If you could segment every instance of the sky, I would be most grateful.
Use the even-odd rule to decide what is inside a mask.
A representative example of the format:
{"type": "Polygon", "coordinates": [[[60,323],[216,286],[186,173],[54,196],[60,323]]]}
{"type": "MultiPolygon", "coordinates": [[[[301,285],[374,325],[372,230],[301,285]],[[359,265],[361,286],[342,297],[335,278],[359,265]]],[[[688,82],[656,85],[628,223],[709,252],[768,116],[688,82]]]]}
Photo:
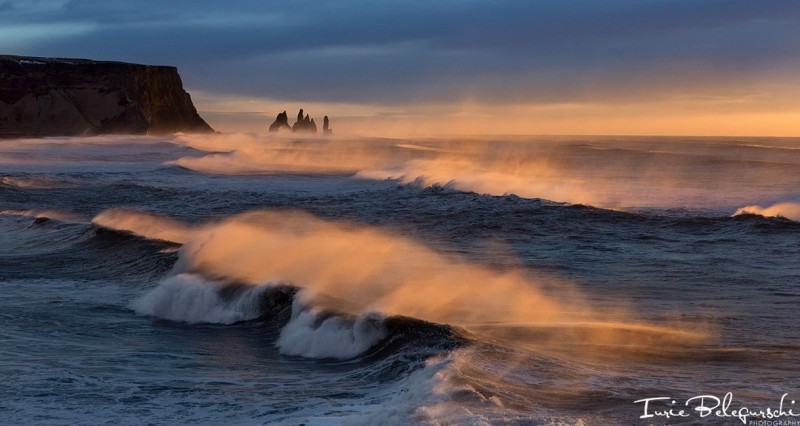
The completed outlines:
{"type": "Polygon", "coordinates": [[[416,133],[734,135],[800,136],[800,0],[340,0],[336,1],[154,0],[0,0],[0,54],[84,58],[176,66],[201,115],[220,131],[264,131],[277,113],[287,109],[292,120],[300,106],[314,117],[331,116],[333,128],[354,133],[416,133]]]}

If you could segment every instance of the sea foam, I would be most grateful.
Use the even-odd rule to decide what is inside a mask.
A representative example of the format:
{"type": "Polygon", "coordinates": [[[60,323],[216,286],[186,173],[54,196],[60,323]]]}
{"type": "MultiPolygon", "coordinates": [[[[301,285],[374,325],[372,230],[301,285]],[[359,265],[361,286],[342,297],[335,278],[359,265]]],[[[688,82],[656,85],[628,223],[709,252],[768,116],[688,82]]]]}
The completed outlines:
{"type": "Polygon", "coordinates": [[[230,324],[241,321],[253,319],[260,315],[260,297],[267,286],[253,286],[227,300],[223,299],[220,294],[221,285],[194,274],[183,273],[162,280],[157,287],[140,298],[133,301],[130,306],[140,315],[148,315],[171,320],[192,323],[211,323],[230,324]]]}
{"type": "Polygon", "coordinates": [[[288,324],[283,328],[276,344],[282,353],[290,355],[298,355],[310,358],[329,358],[346,359],[354,357],[362,353],[386,337],[387,331],[383,323],[383,317],[378,314],[372,313],[360,315],[354,319],[335,315],[321,318],[317,310],[303,306],[300,298],[296,298],[293,305],[292,317],[288,324]]]}

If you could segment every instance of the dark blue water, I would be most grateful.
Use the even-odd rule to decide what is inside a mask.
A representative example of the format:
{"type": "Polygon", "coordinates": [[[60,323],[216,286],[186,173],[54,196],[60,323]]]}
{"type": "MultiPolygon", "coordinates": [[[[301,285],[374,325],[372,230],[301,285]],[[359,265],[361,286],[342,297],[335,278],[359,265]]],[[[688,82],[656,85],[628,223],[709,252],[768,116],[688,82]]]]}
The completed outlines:
{"type": "MultiPolygon", "coordinates": [[[[800,348],[796,317],[800,293],[800,144],[790,139],[721,140],[572,138],[464,140],[268,140],[234,134],[207,138],[75,138],[0,142],[0,424],[546,424],[662,424],[665,419],[642,419],[642,398],[669,396],[679,405],[692,396],[734,394],[733,407],[774,408],[787,392],[786,407],[800,394],[800,348]],[[516,301],[545,297],[519,313],[516,301]],[[372,289],[398,282],[397,292],[372,293],[372,289]],[[541,313],[551,300],[555,307],[551,317],[541,313]]],[[[740,419],[693,414],[666,423],[738,424],[740,419]]]]}

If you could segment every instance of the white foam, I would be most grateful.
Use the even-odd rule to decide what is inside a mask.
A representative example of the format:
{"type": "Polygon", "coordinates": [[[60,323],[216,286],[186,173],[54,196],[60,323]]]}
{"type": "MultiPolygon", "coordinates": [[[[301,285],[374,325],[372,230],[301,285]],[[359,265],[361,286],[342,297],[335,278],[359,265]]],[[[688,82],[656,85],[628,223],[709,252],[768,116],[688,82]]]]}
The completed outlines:
{"type": "Polygon", "coordinates": [[[482,425],[512,423],[516,420],[540,421],[539,413],[525,413],[522,417],[505,409],[496,397],[485,397],[462,379],[458,364],[470,356],[470,352],[460,349],[445,355],[435,356],[428,359],[424,367],[416,370],[396,382],[389,384],[370,395],[371,403],[336,408],[343,409],[351,409],[352,413],[342,417],[332,424],[331,419],[323,416],[301,418],[306,424],[313,425],[339,424],[343,425],[414,424],[441,425],[482,425]]]}
{"type": "Polygon", "coordinates": [[[27,64],[40,65],[44,65],[45,63],[46,62],[31,60],[25,60],[23,59],[16,61],[20,64],[27,64]]]}
{"type": "Polygon", "coordinates": [[[133,301],[130,306],[140,315],[147,315],[177,321],[192,323],[211,323],[230,324],[235,322],[253,319],[261,314],[259,307],[261,294],[268,286],[254,286],[235,295],[230,300],[224,300],[219,294],[220,284],[206,280],[195,274],[182,273],[165,279],[154,289],[140,298],[133,301]]]}
{"type": "MultiPolygon", "coordinates": [[[[196,274],[184,273],[163,279],[157,287],[129,304],[139,314],[190,323],[212,323],[227,324],[253,319],[261,315],[260,300],[262,294],[269,285],[251,286],[225,300],[220,295],[221,284],[207,280],[196,274]]],[[[383,317],[375,313],[362,314],[354,319],[333,315],[321,320],[319,310],[305,305],[298,298],[293,303],[291,320],[282,330],[276,345],[282,354],[303,356],[309,358],[325,358],[348,359],[359,355],[386,337],[387,331],[383,324],[383,317]]]]}
{"type": "Polygon", "coordinates": [[[317,310],[307,308],[302,305],[300,298],[296,298],[293,304],[292,318],[288,324],[282,329],[280,337],[276,343],[281,353],[289,355],[297,355],[309,358],[326,358],[347,359],[352,358],[362,353],[386,337],[387,332],[383,322],[383,317],[374,313],[360,315],[354,321],[343,317],[333,316],[320,321],[317,310]]]}

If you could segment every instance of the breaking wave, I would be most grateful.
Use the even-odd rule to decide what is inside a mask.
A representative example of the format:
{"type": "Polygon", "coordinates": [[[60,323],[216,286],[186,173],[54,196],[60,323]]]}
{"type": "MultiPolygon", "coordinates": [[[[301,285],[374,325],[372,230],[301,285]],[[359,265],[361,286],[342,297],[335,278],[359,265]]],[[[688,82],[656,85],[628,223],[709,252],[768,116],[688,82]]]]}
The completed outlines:
{"type": "Polygon", "coordinates": [[[650,207],[670,208],[679,207],[727,209],[760,199],[766,194],[785,195],[798,186],[797,169],[800,164],[800,151],[788,151],[779,147],[766,147],[756,150],[734,143],[721,144],[701,141],[671,141],[669,151],[657,141],[644,141],[635,139],[607,140],[588,138],[584,141],[566,142],[557,138],[545,138],[497,141],[488,139],[424,139],[413,141],[401,141],[390,139],[289,139],[253,135],[234,134],[230,135],[183,135],[175,141],[208,154],[201,156],[186,156],[168,163],[206,173],[232,175],[287,173],[343,173],[366,179],[389,179],[426,186],[446,186],[457,190],[495,195],[512,195],[615,209],[650,207]]]}
{"type": "Polygon", "coordinates": [[[162,216],[150,213],[124,209],[109,209],[99,214],[92,219],[93,225],[125,233],[129,233],[149,239],[180,244],[187,240],[190,232],[190,227],[178,221],[162,216]]]}
{"type": "Polygon", "coordinates": [[[131,307],[139,314],[192,323],[212,323],[229,324],[256,318],[262,314],[260,307],[260,296],[267,287],[261,286],[254,286],[226,300],[220,295],[220,286],[199,276],[191,274],[178,274],[161,281],[158,287],[131,303],[131,307]]]}
{"type": "MultiPolygon", "coordinates": [[[[674,327],[640,324],[628,313],[587,302],[573,284],[558,282],[555,291],[545,291],[542,277],[536,278],[533,271],[513,269],[498,271],[442,254],[408,238],[394,235],[386,230],[349,223],[323,220],[304,213],[289,211],[258,211],[235,215],[221,221],[192,227],[159,215],[121,210],[102,212],[92,221],[95,225],[157,239],[183,243],[172,275],[132,305],[138,313],[179,321],[229,323],[253,319],[265,314],[261,302],[271,287],[287,285],[298,290],[278,343],[284,353],[313,357],[349,358],[364,352],[386,336],[382,318],[401,316],[458,327],[476,338],[498,340],[497,328],[509,327],[535,329],[536,341],[554,347],[579,345],[588,351],[604,347],[626,347],[643,336],[631,331],[647,328],[647,344],[655,346],[704,338],[704,332],[677,332],[674,327]],[[559,330],[559,339],[541,339],[544,330],[559,330]],[[245,290],[225,293],[225,287],[238,282],[245,290]],[[562,332],[566,330],[591,330],[587,332],[562,332]]],[[[509,340],[520,341],[520,333],[509,340]]]]}
{"type": "Polygon", "coordinates": [[[756,205],[746,206],[738,209],[733,215],[734,216],[746,214],[758,215],[766,217],[780,217],[796,221],[800,221],[800,203],[790,202],[784,202],[765,207],[756,205]]]}

